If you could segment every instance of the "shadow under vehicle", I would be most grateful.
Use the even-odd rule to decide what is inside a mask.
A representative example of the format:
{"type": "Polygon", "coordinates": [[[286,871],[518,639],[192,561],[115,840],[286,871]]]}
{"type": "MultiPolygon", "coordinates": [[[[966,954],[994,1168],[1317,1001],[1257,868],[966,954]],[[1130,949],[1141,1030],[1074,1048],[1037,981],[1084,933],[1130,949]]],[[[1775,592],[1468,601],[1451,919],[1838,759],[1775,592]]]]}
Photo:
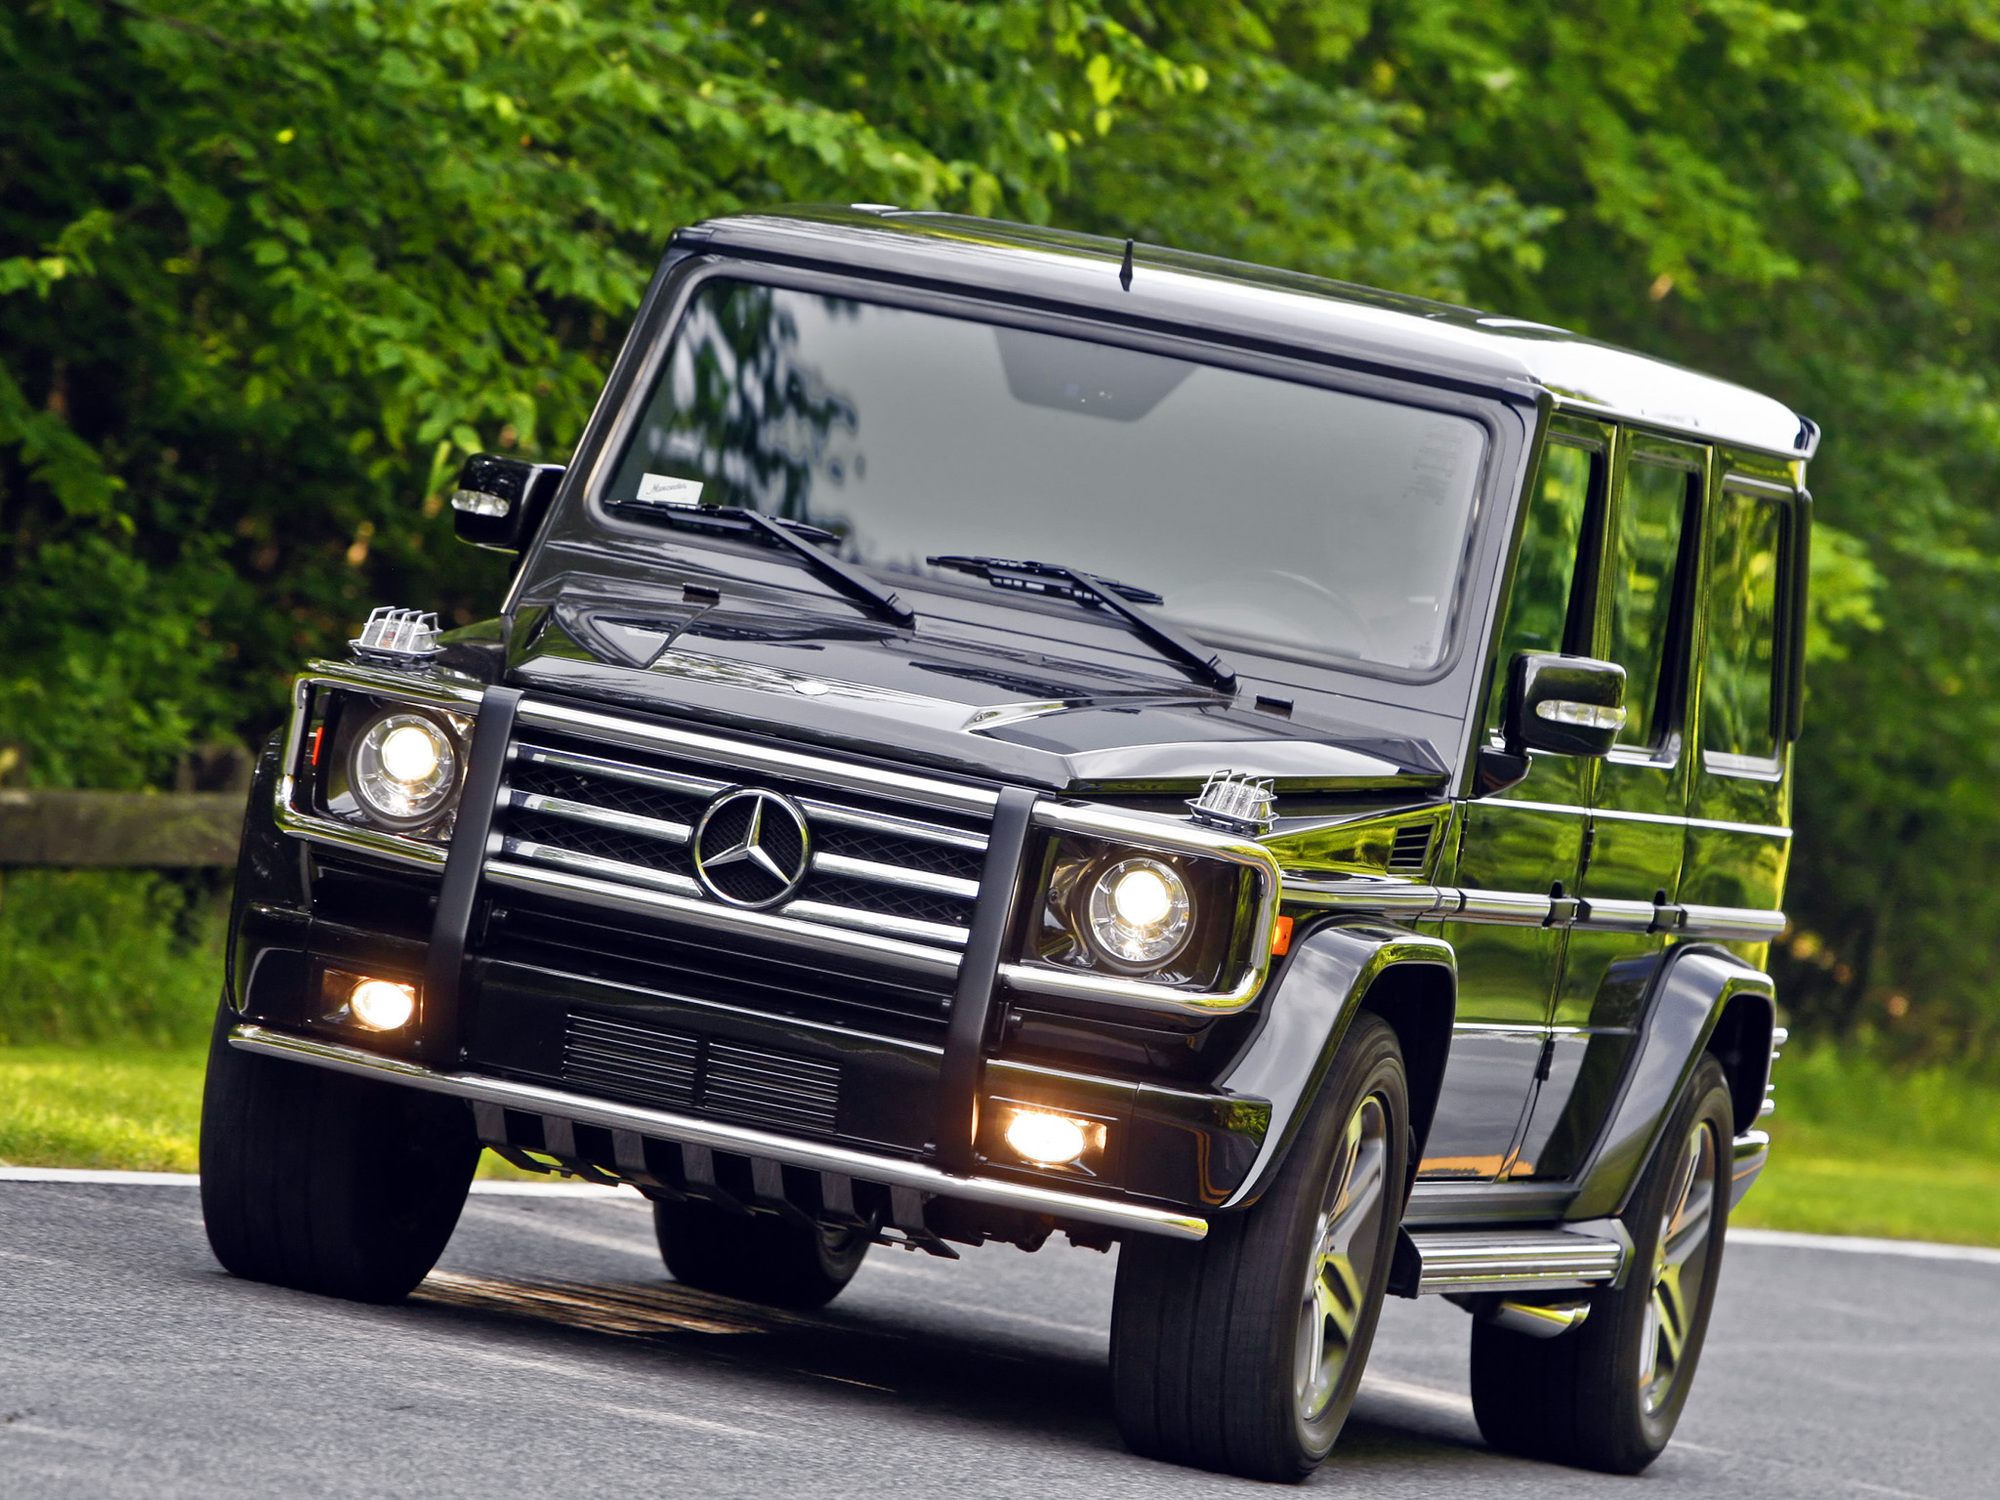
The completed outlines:
{"type": "Polygon", "coordinates": [[[1781,928],[1816,428],[1767,397],[1541,325],[1152,248],[948,216],[854,207],[723,218],[677,233],[570,465],[474,457],[452,502],[460,537],[518,557],[496,619],[442,634],[417,611],[377,611],[346,662],[310,665],[253,792],[205,1104],[201,1183],[212,1245],[237,1274],[353,1298],[399,1299],[426,1274],[451,1232],[482,1144],[523,1165],[637,1185],[652,1201],[665,1265],[694,1286],[787,1305],[825,1303],[883,1242],[950,1257],[954,1243],[1121,1245],[1111,1347],[1116,1418],[1135,1451],[1266,1479],[1300,1479],[1330,1451],[1352,1402],[1384,1295],[1444,1294],[1470,1312],[1474,1406],[1488,1440],[1518,1453],[1632,1473],[1663,1450],[1689,1390],[1716,1286],[1727,1211],[1761,1170],[1775,1011],[1762,954],[1781,928]]]}

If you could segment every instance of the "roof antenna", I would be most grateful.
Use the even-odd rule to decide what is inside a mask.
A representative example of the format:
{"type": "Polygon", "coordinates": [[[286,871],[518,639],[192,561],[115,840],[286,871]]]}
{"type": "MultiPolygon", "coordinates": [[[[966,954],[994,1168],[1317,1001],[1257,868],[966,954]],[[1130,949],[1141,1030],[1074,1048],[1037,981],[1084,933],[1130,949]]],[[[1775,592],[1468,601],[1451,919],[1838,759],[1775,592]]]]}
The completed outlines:
{"type": "Polygon", "coordinates": [[[1119,277],[1122,289],[1129,292],[1133,278],[1134,264],[1134,239],[1128,238],[1126,242],[1119,277]]]}

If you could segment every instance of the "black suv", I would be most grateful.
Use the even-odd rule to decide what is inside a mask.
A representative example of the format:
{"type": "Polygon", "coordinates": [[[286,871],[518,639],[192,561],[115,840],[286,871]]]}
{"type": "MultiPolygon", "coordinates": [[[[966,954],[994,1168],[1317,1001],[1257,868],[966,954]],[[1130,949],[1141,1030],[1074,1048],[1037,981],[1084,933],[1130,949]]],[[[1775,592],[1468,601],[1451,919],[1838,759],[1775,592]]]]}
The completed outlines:
{"type": "Polygon", "coordinates": [[[312,664],[253,793],[204,1106],[201,1192],[214,1251],[236,1274],[369,1301],[399,1299],[426,1275],[453,1229],[482,1145],[523,1166],[636,1185],[652,1202],[666,1267],[697,1288],[799,1307],[836,1296],[873,1244],[1121,1244],[1111,1346],[1116,1418],[1136,1451],[1252,1476],[1296,1480],[1327,1455],[1351,1406],[1384,1295],[1444,1294],[1472,1314],[1472,1389],[1481,1430],[1502,1449],[1630,1473],[1662,1451],[1688,1393],[1715,1290],[1726,1214],[1761,1169],[1775,1012],[1764,947],[1783,927],[1791,744],[1798,732],[1813,423],[1755,393],[1538,324],[1132,244],[935,214],[839,207],[721,219],[676,234],[570,466],[474,457],[452,502],[460,537],[519,558],[496,619],[442,634],[418,611],[376,611],[344,664],[312,664]]]}

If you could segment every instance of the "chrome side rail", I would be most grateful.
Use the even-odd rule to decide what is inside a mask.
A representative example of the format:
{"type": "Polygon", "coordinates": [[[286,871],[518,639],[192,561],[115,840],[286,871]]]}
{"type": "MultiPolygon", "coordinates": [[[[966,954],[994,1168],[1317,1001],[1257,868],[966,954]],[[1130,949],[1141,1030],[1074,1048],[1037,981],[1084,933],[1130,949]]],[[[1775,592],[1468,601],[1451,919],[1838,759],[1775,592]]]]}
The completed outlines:
{"type": "Polygon", "coordinates": [[[1382,877],[1359,875],[1329,879],[1287,874],[1282,897],[1285,904],[1382,916],[1399,920],[1432,919],[1455,923],[1565,927],[1588,931],[1657,932],[1689,940],[1768,942],[1784,931],[1788,921],[1783,911],[1695,905],[1657,905],[1643,901],[1557,897],[1534,893],[1455,888],[1382,877]]]}
{"type": "Polygon", "coordinates": [[[1193,1215],[994,1178],[957,1177],[923,1164],[667,1111],[597,1099],[554,1088],[465,1073],[444,1073],[359,1049],[241,1024],[231,1028],[230,1045],[245,1052],[286,1059],[472,1101],[749,1157],[920,1192],[1129,1231],[1198,1242],[1208,1232],[1208,1221],[1193,1215]]]}
{"type": "Polygon", "coordinates": [[[1595,1225],[1569,1229],[1494,1231],[1421,1231],[1409,1233],[1422,1261],[1419,1294],[1577,1289],[1614,1282],[1624,1268],[1629,1249],[1621,1239],[1588,1232],[1595,1225]]]}

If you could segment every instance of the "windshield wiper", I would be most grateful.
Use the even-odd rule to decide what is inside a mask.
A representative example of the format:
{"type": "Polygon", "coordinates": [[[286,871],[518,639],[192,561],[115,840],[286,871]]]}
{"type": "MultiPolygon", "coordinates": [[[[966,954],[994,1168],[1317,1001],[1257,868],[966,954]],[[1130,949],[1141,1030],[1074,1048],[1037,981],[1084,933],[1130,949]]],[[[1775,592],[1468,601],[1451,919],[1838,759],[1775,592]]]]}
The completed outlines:
{"type": "Polygon", "coordinates": [[[802,522],[771,518],[756,511],[736,508],[664,504],[632,500],[611,503],[612,508],[664,523],[729,534],[753,536],[794,554],[827,583],[882,618],[906,629],[914,625],[915,615],[895,593],[883,589],[856,570],[815,546],[815,542],[837,540],[835,534],[802,522]]]}
{"type": "Polygon", "coordinates": [[[1163,604],[1165,599],[1155,592],[1078,570],[1041,562],[981,556],[948,555],[927,557],[928,564],[982,577],[997,587],[1068,599],[1094,607],[1107,608],[1127,621],[1142,639],[1189,671],[1197,680],[1225,692],[1233,692],[1237,679],[1221,658],[1168,625],[1133,606],[1137,604],[1163,604]]]}

